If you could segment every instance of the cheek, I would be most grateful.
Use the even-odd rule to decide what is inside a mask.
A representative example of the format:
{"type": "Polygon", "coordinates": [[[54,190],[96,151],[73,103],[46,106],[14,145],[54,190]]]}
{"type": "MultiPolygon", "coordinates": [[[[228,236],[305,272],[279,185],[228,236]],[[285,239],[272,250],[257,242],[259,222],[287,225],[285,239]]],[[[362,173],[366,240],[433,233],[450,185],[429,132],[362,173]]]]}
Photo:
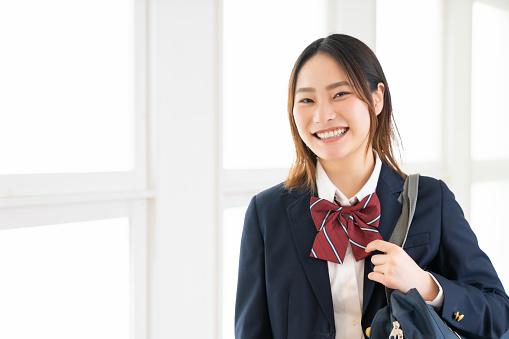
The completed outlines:
{"type": "Polygon", "coordinates": [[[369,131],[370,125],[371,124],[369,111],[367,105],[361,101],[352,106],[352,107],[351,111],[356,113],[352,117],[354,120],[355,129],[364,132],[369,131]]]}

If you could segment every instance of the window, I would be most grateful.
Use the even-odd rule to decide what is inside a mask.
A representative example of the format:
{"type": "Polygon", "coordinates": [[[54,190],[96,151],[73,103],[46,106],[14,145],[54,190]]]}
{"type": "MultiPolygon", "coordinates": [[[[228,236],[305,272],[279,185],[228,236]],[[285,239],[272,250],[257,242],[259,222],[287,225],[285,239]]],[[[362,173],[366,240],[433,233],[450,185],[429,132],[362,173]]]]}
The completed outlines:
{"type": "Polygon", "coordinates": [[[0,90],[3,98],[0,103],[0,156],[3,160],[0,169],[0,197],[122,190],[126,188],[141,189],[145,187],[145,152],[144,147],[145,131],[144,52],[143,23],[145,19],[141,10],[135,12],[135,6],[143,0],[121,1],[117,0],[78,2],[51,0],[43,3],[36,1],[22,2],[1,2],[0,7],[0,38],[4,51],[0,57],[0,90]]]}
{"type": "Polygon", "coordinates": [[[474,170],[471,197],[472,225],[479,239],[479,243],[484,251],[489,255],[506,288],[509,284],[509,270],[504,262],[505,253],[502,241],[503,237],[494,237],[493,234],[506,234],[509,224],[501,214],[507,204],[507,193],[509,189],[508,175],[509,171],[509,141],[505,138],[504,128],[509,122],[509,110],[504,99],[506,94],[509,90],[509,85],[504,81],[509,75],[509,69],[503,55],[509,53],[509,42],[506,36],[509,29],[509,5],[505,1],[493,2],[477,1],[473,3],[472,16],[472,92],[471,101],[472,109],[471,136],[472,161],[474,170]],[[492,212],[487,212],[487,205],[492,212]]]}
{"type": "Polygon", "coordinates": [[[222,339],[233,338],[234,314],[239,248],[245,210],[251,197],[258,192],[283,181],[294,156],[293,144],[287,117],[287,94],[288,82],[293,65],[301,51],[312,41],[325,36],[327,28],[327,2],[302,0],[296,1],[272,1],[242,2],[231,0],[223,0],[223,47],[222,51],[223,111],[223,158],[224,178],[223,193],[222,264],[222,339]]]}
{"type": "Polygon", "coordinates": [[[224,169],[276,168],[288,168],[292,161],[294,152],[287,116],[287,94],[288,82],[293,65],[301,51],[312,41],[324,36],[327,28],[326,13],[326,1],[315,1],[311,6],[308,0],[290,1],[270,1],[244,2],[225,0],[223,4],[223,104],[224,138],[224,169]]]}
{"type": "Polygon", "coordinates": [[[471,126],[472,140],[472,157],[473,161],[494,160],[509,160],[509,139],[499,137],[505,134],[505,126],[509,125],[509,110],[504,99],[509,90],[509,84],[502,79],[509,77],[509,70],[504,55],[509,55],[509,41],[506,36],[509,31],[509,6],[496,6],[482,2],[475,2],[473,6],[472,39],[472,122],[471,126]]]}
{"type": "Polygon", "coordinates": [[[4,320],[0,330],[0,336],[6,338],[32,338],[36,337],[49,338],[128,338],[130,310],[129,302],[130,250],[129,219],[120,218],[11,229],[1,231],[0,242],[0,269],[3,273],[0,285],[0,314],[4,320]],[[26,326],[28,320],[31,326],[26,326]]]}
{"type": "Polygon", "coordinates": [[[443,81],[443,49],[442,6],[442,0],[423,1],[385,0],[377,2],[377,34],[376,53],[384,70],[391,92],[394,115],[401,137],[403,145],[403,163],[439,163],[442,158],[442,153],[443,81]],[[424,128],[416,128],[415,123],[417,119],[424,122],[424,128]]]}
{"type": "Polygon", "coordinates": [[[113,338],[146,338],[146,311],[147,203],[153,195],[147,188],[146,81],[145,0],[68,1],[54,0],[42,2],[32,0],[23,2],[0,2],[0,42],[3,48],[0,58],[0,160],[0,269],[9,275],[0,282],[1,313],[8,324],[0,329],[0,336],[21,338],[113,338]],[[20,321],[34,325],[19,327],[20,321]]]}

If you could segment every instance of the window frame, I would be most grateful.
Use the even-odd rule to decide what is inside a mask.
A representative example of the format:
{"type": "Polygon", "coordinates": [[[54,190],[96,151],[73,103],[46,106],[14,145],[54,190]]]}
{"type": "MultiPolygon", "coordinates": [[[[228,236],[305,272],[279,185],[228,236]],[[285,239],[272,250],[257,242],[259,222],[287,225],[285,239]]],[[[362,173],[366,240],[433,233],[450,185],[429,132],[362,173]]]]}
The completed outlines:
{"type": "Polygon", "coordinates": [[[0,175],[0,232],[7,229],[36,227],[57,224],[125,217],[130,219],[129,231],[130,235],[130,313],[129,328],[130,338],[143,339],[148,338],[149,328],[148,307],[149,225],[153,225],[154,185],[154,169],[155,145],[153,136],[155,119],[148,111],[148,33],[148,0],[132,0],[134,7],[134,26],[132,31],[134,40],[134,74],[135,78],[134,101],[134,167],[131,171],[117,172],[24,174],[0,175]]]}
{"type": "Polygon", "coordinates": [[[131,171],[115,172],[63,173],[21,174],[10,174],[0,175],[0,198],[8,198],[34,196],[42,196],[66,194],[73,194],[77,192],[118,191],[146,189],[147,183],[147,127],[149,123],[148,119],[147,102],[147,33],[146,0],[131,0],[134,4],[133,8],[134,24],[133,30],[134,46],[134,82],[135,86],[134,93],[134,163],[134,167],[131,171]]]}
{"type": "Polygon", "coordinates": [[[100,195],[86,199],[81,196],[76,196],[75,202],[68,199],[53,199],[45,198],[23,201],[9,202],[9,208],[4,203],[0,208],[0,231],[11,229],[38,227],[48,225],[117,218],[129,218],[131,271],[130,282],[130,332],[132,338],[142,339],[146,338],[147,328],[146,308],[147,290],[147,284],[146,280],[147,270],[147,196],[141,195],[129,197],[125,196],[107,197],[100,195]]]}

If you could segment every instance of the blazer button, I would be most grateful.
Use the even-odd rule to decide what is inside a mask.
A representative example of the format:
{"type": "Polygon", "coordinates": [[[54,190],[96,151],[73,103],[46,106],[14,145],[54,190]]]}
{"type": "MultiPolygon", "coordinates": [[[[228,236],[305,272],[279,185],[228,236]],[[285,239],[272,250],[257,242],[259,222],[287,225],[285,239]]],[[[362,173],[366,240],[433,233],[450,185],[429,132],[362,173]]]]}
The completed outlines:
{"type": "Polygon", "coordinates": [[[459,322],[460,321],[464,318],[464,315],[459,313],[458,311],[453,314],[455,320],[459,322]]]}
{"type": "Polygon", "coordinates": [[[366,336],[369,338],[370,337],[370,333],[371,327],[368,327],[365,331],[366,336]]]}

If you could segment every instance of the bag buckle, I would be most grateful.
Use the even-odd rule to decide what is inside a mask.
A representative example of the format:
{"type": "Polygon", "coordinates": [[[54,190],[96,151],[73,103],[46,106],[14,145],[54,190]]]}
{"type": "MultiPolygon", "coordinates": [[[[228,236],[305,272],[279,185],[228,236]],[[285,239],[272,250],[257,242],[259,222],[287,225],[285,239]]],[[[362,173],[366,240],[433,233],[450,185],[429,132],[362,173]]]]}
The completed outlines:
{"type": "Polygon", "coordinates": [[[389,339],[393,339],[391,338],[398,339],[404,339],[403,332],[401,328],[400,329],[400,324],[398,321],[394,321],[393,324],[393,328],[390,334],[389,339]]]}

